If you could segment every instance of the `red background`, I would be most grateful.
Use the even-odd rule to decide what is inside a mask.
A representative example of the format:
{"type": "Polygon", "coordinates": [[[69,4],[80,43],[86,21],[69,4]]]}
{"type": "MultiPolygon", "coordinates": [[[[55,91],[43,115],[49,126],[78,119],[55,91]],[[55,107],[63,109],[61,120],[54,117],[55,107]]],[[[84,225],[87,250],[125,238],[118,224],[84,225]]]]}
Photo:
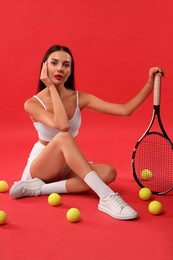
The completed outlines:
{"type": "MultiPolygon", "coordinates": [[[[20,177],[29,152],[37,137],[30,121],[23,109],[25,99],[36,93],[40,65],[43,55],[51,45],[58,44],[67,45],[72,51],[75,59],[76,71],[76,88],[96,95],[106,100],[118,103],[125,102],[135,95],[147,81],[149,68],[153,66],[162,66],[165,71],[165,77],[162,82],[162,101],[161,112],[164,124],[169,136],[173,140],[172,123],[172,88],[173,76],[172,65],[173,61],[172,34],[173,18],[172,14],[173,5],[171,0],[148,0],[144,1],[134,0],[107,0],[81,1],[77,0],[59,1],[51,0],[47,1],[19,0],[15,1],[1,0],[0,7],[0,23],[1,43],[0,50],[1,96],[0,110],[1,126],[1,153],[0,178],[8,181],[10,185],[20,177]]],[[[138,197],[139,188],[133,178],[131,171],[131,155],[134,145],[149,123],[152,111],[152,94],[131,118],[122,118],[103,115],[89,111],[83,113],[84,122],[78,140],[89,160],[112,163],[117,169],[119,174],[113,188],[119,190],[127,201],[139,210],[141,217],[137,222],[121,222],[113,220],[97,211],[97,201],[94,196],[65,196],[63,205],[61,209],[61,215],[57,221],[56,215],[58,211],[47,206],[47,198],[43,197],[13,201],[7,193],[0,195],[0,209],[8,212],[8,224],[0,228],[0,240],[3,247],[2,260],[25,259],[77,259],[125,259],[134,256],[143,259],[172,259],[172,235],[170,231],[170,222],[173,216],[172,192],[164,196],[156,198],[164,203],[165,213],[158,217],[149,215],[146,209],[147,204],[140,201],[138,197]],[[83,220],[75,226],[70,225],[63,217],[67,206],[71,207],[73,203],[79,207],[83,213],[83,220]]]]}

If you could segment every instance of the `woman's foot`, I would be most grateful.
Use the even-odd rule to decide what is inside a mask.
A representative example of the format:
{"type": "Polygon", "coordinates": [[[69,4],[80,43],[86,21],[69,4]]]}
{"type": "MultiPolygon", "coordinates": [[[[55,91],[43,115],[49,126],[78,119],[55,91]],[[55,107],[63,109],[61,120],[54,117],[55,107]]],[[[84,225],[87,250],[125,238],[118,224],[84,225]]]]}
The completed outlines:
{"type": "Polygon", "coordinates": [[[41,179],[35,178],[34,179],[27,181],[19,181],[14,183],[10,190],[10,196],[14,198],[18,198],[30,196],[39,196],[40,194],[40,189],[43,184],[45,184],[41,179]]]}
{"type": "Polygon", "coordinates": [[[100,201],[98,205],[98,209],[103,212],[106,213],[114,218],[122,220],[127,220],[134,219],[138,217],[138,213],[133,209],[123,200],[119,194],[120,193],[116,193],[112,195],[105,199],[100,199],[100,201]]]}

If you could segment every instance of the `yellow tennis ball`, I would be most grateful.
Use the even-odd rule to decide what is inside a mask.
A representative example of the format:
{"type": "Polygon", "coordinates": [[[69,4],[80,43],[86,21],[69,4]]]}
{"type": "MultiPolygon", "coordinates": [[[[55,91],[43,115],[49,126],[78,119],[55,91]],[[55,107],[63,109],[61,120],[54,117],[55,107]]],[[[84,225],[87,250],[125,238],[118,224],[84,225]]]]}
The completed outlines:
{"type": "Polygon", "coordinates": [[[0,225],[4,225],[6,223],[7,215],[4,211],[0,211],[0,225]]]}
{"type": "Polygon", "coordinates": [[[70,208],[67,212],[66,216],[69,222],[74,222],[72,223],[77,222],[80,220],[80,213],[79,209],[75,208],[70,208]]]}
{"type": "Polygon", "coordinates": [[[152,177],[152,172],[148,169],[144,169],[143,171],[142,169],[141,176],[142,180],[150,180],[152,177]]]}
{"type": "Polygon", "coordinates": [[[145,187],[143,188],[141,188],[139,192],[139,197],[143,200],[147,200],[151,199],[152,193],[150,189],[145,187]]]}
{"type": "Polygon", "coordinates": [[[158,201],[153,201],[149,203],[148,209],[150,213],[154,215],[158,215],[162,213],[163,209],[162,203],[158,201]]]}
{"type": "Polygon", "coordinates": [[[0,180],[0,192],[2,193],[8,191],[8,183],[6,181],[2,180],[0,180]]]}
{"type": "Polygon", "coordinates": [[[61,202],[61,196],[57,193],[53,193],[49,195],[48,198],[48,203],[52,206],[58,206],[61,202]]]}

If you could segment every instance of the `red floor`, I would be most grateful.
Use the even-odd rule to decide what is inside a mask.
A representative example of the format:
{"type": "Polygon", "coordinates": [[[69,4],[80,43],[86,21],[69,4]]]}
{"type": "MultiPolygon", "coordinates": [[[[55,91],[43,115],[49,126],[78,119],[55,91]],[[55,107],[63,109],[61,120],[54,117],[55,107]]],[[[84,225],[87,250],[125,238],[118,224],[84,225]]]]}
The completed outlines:
{"type": "MultiPolygon", "coordinates": [[[[21,260],[60,259],[64,260],[69,259],[92,259],[111,260],[118,259],[122,260],[134,258],[144,260],[148,259],[167,260],[172,260],[173,250],[172,242],[173,240],[172,225],[173,221],[173,192],[163,196],[158,196],[154,195],[151,199],[156,199],[162,202],[164,210],[163,214],[159,216],[154,216],[149,213],[147,209],[149,202],[141,201],[138,196],[139,187],[134,180],[132,175],[130,162],[132,149],[138,135],[128,124],[130,119],[120,119],[122,128],[121,127],[118,132],[114,123],[110,134],[106,136],[102,134],[108,130],[99,128],[101,122],[95,122],[93,135],[88,139],[84,138],[86,128],[81,129],[81,136],[78,140],[89,158],[95,160],[106,161],[113,164],[118,169],[118,176],[116,181],[110,186],[115,190],[119,191],[123,198],[138,211],[140,217],[136,220],[130,221],[120,221],[112,218],[97,210],[98,199],[92,192],[78,195],[62,195],[62,202],[60,206],[56,207],[51,207],[47,201],[47,196],[32,198],[25,198],[17,200],[13,200],[8,193],[0,194],[0,210],[5,210],[8,216],[7,224],[0,227],[0,246],[1,248],[0,259],[5,260],[21,260]],[[76,207],[80,209],[81,213],[81,221],[78,223],[69,223],[66,218],[66,211],[72,207],[76,207]],[[128,129],[128,135],[123,136],[128,129]]],[[[23,134],[15,129],[14,134],[13,142],[9,140],[8,148],[4,142],[1,147],[3,151],[1,159],[0,179],[7,180],[10,187],[13,181],[19,179],[29,150],[35,137],[30,136],[34,132],[27,126],[23,134]]],[[[107,123],[112,124],[112,117],[108,117],[107,123]]],[[[3,131],[3,141],[8,132],[3,131]]],[[[117,119],[116,124],[120,123],[117,119]]]]}

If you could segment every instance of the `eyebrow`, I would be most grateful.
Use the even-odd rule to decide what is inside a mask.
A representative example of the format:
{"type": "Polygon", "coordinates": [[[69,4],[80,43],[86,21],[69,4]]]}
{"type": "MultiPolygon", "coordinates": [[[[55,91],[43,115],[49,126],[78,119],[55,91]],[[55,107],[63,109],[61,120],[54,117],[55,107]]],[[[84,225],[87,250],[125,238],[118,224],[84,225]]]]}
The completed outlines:
{"type": "MultiPolygon", "coordinates": [[[[59,60],[55,58],[51,58],[51,60],[55,61],[59,61],[59,60]]],[[[66,62],[70,63],[70,61],[68,60],[63,61],[66,62]]]]}

